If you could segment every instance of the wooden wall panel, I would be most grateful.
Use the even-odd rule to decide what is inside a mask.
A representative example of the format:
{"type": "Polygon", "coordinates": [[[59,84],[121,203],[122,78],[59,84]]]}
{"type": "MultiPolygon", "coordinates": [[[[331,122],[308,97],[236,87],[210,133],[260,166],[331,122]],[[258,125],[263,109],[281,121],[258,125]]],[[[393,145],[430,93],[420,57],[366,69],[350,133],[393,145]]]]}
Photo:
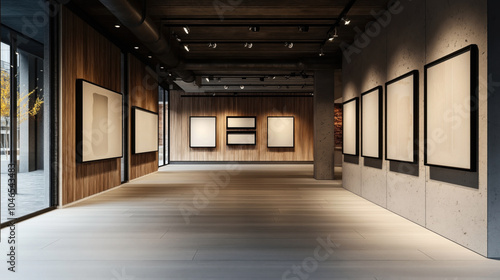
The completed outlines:
{"type": "Polygon", "coordinates": [[[170,158],[171,162],[182,161],[251,161],[255,162],[266,161],[313,161],[313,98],[309,97],[217,97],[181,97],[181,91],[170,91],[171,126],[170,139],[170,158]],[[226,146],[226,116],[257,116],[257,146],[226,146]],[[213,149],[189,148],[189,116],[217,116],[217,147],[213,149]],[[295,116],[295,148],[267,148],[267,116],[295,116]]]}
{"type": "Polygon", "coordinates": [[[120,91],[120,69],[121,65],[120,50],[82,20],[67,9],[63,7],[62,18],[62,25],[61,84],[61,136],[61,161],[62,191],[60,195],[60,203],[64,205],[120,185],[120,159],[115,159],[81,164],[76,163],[75,132],[76,117],[75,113],[76,79],[84,79],[115,91],[120,91]]]}
{"type": "MultiPolygon", "coordinates": [[[[132,106],[137,106],[154,112],[158,112],[158,84],[154,73],[147,70],[146,65],[145,65],[132,55],[129,55],[129,81],[130,105],[129,116],[131,116],[131,112],[132,106]]],[[[131,151],[131,147],[129,144],[130,164],[129,174],[131,180],[145,175],[158,170],[158,152],[154,153],[148,153],[133,155],[131,151]]],[[[129,131],[131,136],[131,117],[129,120],[129,131]]],[[[129,143],[131,143],[130,136],[129,137],[129,143]]]]}

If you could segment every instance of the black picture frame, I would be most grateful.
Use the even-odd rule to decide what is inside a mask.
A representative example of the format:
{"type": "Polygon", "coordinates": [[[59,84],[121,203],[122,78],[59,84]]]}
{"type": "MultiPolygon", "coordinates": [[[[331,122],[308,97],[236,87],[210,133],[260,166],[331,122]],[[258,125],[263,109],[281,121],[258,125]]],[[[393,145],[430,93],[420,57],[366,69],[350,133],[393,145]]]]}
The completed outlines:
{"type": "Polygon", "coordinates": [[[472,44],[441,58],[434,61],[424,66],[424,165],[434,167],[438,167],[471,172],[477,172],[478,140],[478,104],[479,55],[478,45],[472,44]],[[466,53],[470,52],[470,114],[470,151],[469,168],[464,168],[453,166],[430,163],[428,159],[428,139],[429,135],[428,130],[428,69],[436,66],[466,53]]]}
{"type": "Polygon", "coordinates": [[[90,139],[94,136],[88,134],[89,132],[84,131],[84,113],[87,113],[88,107],[87,109],[84,103],[84,96],[91,93],[84,91],[85,84],[88,84],[113,95],[117,95],[121,99],[117,102],[117,107],[121,112],[119,120],[113,126],[122,129],[123,121],[123,109],[122,105],[123,101],[123,97],[122,93],[110,89],[84,79],[77,79],[75,83],[76,92],[75,97],[75,114],[76,118],[75,129],[75,147],[76,163],[85,163],[122,158],[123,156],[123,129],[121,132],[121,136],[119,140],[120,150],[119,155],[108,157],[99,157],[89,160],[83,156],[88,153],[85,148],[89,143],[85,144],[84,139],[90,139]]]}
{"type": "Polygon", "coordinates": [[[419,158],[419,70],[413,70],[394,79],[389,81],[385,85],[385,149],[385,160],[393,161],[398,162],[410,163],[414,164],[418,162],[419,158]],[[388,127],[387,123],[390,116],[388,114],[388,86],[395,83],[412,76],[413,76],[413,161],[407,161],[398,159],[390,158],[387,151],[388,143],[388,127]]]}
{"type": "Polygon", "coordinates": [[[189,121],[189,144],[190,148],[216,148],[217,144],[217,117],[215,116],[190,116],[189,121]],[[215,120],[214,133],[214,137],[215,137],[214,141],[214,145],[198,146],[193,146],[192,143],[192,120],[195,118],[210,118],[215,120]]]}
{"type": "Polygon", "coordinates": [[[257,137],[256,135],[256,131],[227,131],[226,134],[226,145],[231,146],[255,146],[257,137]],[[254,142],[252,143],[230,143],[229,140],[229,135],[231,134],[250,134],[254,135],[254,142]]]}
{"type": "Polygon", "coordinates": [[[383,159],[383,144],[382,140],[383,130],[383,90],[382,86],[378,86],[371,89],[361,94],[361,151],[361,156],[366,158],[379,159],[383,159]],[[377,92],[378,96],[378,125],[379,123],[377,139],[378,137],[378,156],[375,157],[371,156],[364,155],[363,150],[363,142],[365,141],[363,131],[363,127],[367,124],[363,124],[363,98],[369,94],[372,94],[377,92]]]}
{"type": "Polygon", "coordinates": [[[359,135],[360,127],[359,116],[360,110],[359,101],[359,97],[355,97],[351,99],[342,103],[342,118],[343,122],[342,129],[343,138],[342,153],[343,155],[358,156],[359,156],[359,135]],[[356,109],[355,116],[355,129],[356,133],[355,138],[355,153],[349,153],[345,151],[344,147],[347,142],[345,138],[346,134],[345,131],[346,127],[345,124],[346,114],[345,105],[346,105],[352,102],[356,103],[355,104],[356,109]]]}
{"type": "Polygon", "coordinates": [[[257,120],[256,116],[240,116],[242,117],[234,116],[226,116],[226,129],[256,129],[257,121],[257,120]],[[230,127],[229,124],[229,119],[238,119],[236,118],[241,119],[253,119],[254,121],[254,125],[250,127],[230,127]]]}
{"type": "Polygon", "coordinates": [[[294,148],[295,146],[295,117],[293,116],[268,116],[267,119],[267,148],[294,148]],[[269,129],[270,129],[269,124],[269,120],[276,118],[291,118],[292,120],[292,138],[293,136],[292,146],[270,146],[269,143],[270,136],[269,129]]]}
{"type": "Polygon", "coordinates": [[[154,152],[158,152],[159,145],[158,140],[159,135],[158,131],[159,125],[159,114],[155,112],[136,106],[132,106],[131,126],[132,126],[131,144],[132,148],[132,154],[141,154],[154,152]],[[143,151],[138,152],[136,149],[136,144],[138,140],[137,129],[137,125],[140,125],[137,121],[137,111],[142,111],[152,115],[155,115],[157,120],[156,127],[156,137],[154,137],[156,140],[156,149],[153,150],[143,151]]]}

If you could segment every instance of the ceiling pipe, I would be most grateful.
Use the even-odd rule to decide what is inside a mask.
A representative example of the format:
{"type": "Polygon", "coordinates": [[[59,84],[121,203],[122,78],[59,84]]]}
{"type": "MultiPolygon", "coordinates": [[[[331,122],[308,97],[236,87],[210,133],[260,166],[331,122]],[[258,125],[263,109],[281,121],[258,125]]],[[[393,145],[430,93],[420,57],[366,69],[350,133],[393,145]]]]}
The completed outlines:
{"type": "Polygon", "coordinates": [[[206,61],[202,60],[194,61],[196,60],[182,62],[182,68],[193,71],[203,71],[207,70],[212,71],[250,71],[295,71],[318,70],[323,70],[340,69],[341,62],[331,60],[318,62],[314,59],[310,60],[304,60],[296,62],[284,61],[258,61],[252,60],[244,61],[246,60],[230,61],[206,61]]]}
{"type": "Polygon", "coordinates": [[[147,47],[155,54],[155,56],[176,74],[185,82],[193,82],[195,78],[194,74],[190,71],[181,69],[177,66],[181,65],[181,61],[174,53],[171,47],[152,19],[146,15],[142,8],[139,8],[129,0],[98,0],[125,26],[147,47]]]}

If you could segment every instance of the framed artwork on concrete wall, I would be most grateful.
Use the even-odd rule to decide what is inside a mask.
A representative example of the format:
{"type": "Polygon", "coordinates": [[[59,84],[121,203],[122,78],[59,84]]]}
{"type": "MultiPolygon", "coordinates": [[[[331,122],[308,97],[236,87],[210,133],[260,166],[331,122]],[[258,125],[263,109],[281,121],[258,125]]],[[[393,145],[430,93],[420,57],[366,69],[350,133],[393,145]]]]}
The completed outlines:
{"type": "Polygon", "coordinates": [[[416,163],[418,159],[418,92],[419,74],[417,69],[408,73],[386,83],[385,106],[386,109],[385,114],[385,140],[386,160],[405,162],[412,163],[416,163]]]}
{"type": "Polygon", "coordinates": [[[206,117],[202,116],[191,116],[190,119],[189,129],[190,133],[190,148],[216,148],[216,116],[210,116],[206,117]]]}
{"type": "Polygon", "coordinates": [[[426,65],[424,82],[425,86],[424,97],[425,106],[424,115],[425,148],[424,159],[425,165],[451,168],[469,171],[476,171],[477,158],[477,118],[478,60],[478,49],[476,45],[471,45],[426,65]]]}
{"type": "Polygon", "coordinates": [[[256,129],[256,117],[239,117],[227,116],[226,119],[226,129],[256,129]]]}
{"type": "Polygon", "coordinates": [[[342,153],[345,155],[359,156],[359,99],[360,98],[356,97],[343,103],[342,108],[342,137],[343,135],[342,144],[342,153]]]}
{"type": "Polygon", "coordinates": [[[370,158],[381,159],[382,157],[382,87],[380,86],[361,94],[361,156],[370,158]]]}
{"type": "Polygon", "coordinates": [[[227,131],[226,134],[226,141],[227,145],[256,145],[256,131],[227,131]]]}
{"type": "Polygon", "coordinates": [[[158,122],[158,113],[157,113],[134,106],[132,108],[132,153],[135,154],[154,152],[158,151],[158,131],[159,127],[158,122]]]}
{"type": "Polygon", "coordinates": [[[295,141],[294,138],[294,116],[282,116],[278,117],[272,116],[268,116],[267,119],[268,127],[267,131],[268,135],[267,140],[268,140],[267,145],[268,148],[294,148],[295,141]]]}
{"type": "Polygon", "coordinates": [[[122,94],[97,85],[85,80],[79,79],[76,82],[76,161],[82,163],[108,159],[120,158],[123,154],[122,144],[123,140],[122,125],[123,112],[122,105],[122,94]]]}

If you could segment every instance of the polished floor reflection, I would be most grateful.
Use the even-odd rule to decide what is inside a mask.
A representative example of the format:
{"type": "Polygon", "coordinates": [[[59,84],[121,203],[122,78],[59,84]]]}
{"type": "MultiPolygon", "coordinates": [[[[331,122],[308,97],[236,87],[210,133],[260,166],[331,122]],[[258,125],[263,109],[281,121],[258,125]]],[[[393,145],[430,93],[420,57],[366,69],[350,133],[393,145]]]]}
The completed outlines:
{"type": "MultiPolygon", "coordinates": [[[[487,259],[363,199],[343,189],[338,181],[317,181],[312,178],[312,165],[170,165],[157,172],[67,208],[50,212],[17,225],[18,251],[18,273],[7,273],[6,263],[0,267],[0,279],[298,279],[498,279],[500,275],[500,262],[487,259]]],[[[3,229],[0,253],[5,256],[7,252],[5,240],[8,229],[3,229]]]]}

